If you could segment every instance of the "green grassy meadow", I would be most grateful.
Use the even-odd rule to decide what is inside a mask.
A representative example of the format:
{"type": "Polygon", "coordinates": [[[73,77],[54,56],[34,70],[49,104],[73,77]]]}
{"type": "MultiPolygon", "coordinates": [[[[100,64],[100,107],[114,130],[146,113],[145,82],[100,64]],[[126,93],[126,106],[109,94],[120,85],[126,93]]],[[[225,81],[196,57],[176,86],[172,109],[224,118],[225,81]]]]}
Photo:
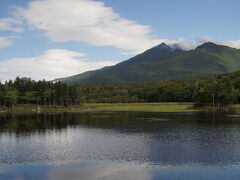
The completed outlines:
{"type": "Polygon", "coordinates": [[[227,108],[218,109],[214,109],[210,107],[206,107],[199,109],[194,108],[194,104],[192,103],[180,102],[160,102],[158,103],[86,103],[82,105],[76,106],[70,106],[66,107],[60,106],[48,106],[26,105],[19,105],[15,106],[11,109],[12,108],[6,108],[0,107],[0,113],[11,112],[43,112],[64,111],[75,111],[73,112],[80,111],[78,112],[85,111],[132,111],[153,112],[189,112],[210,111],[219,111],[240,110],[240,104],[232,105],[231,109],[227,108]]]}
{"type": "Polygon", "coordinates": [[[186,103],[182,102],[182,103],[169,102],[166,102],[162,103],[92,103],[84,104],[83,106],[87,109],[92,109],[100,111],[134,111],[153,112],[189,112],[200,111],[198,110],[193,108],[193,103],[186,103]]]}

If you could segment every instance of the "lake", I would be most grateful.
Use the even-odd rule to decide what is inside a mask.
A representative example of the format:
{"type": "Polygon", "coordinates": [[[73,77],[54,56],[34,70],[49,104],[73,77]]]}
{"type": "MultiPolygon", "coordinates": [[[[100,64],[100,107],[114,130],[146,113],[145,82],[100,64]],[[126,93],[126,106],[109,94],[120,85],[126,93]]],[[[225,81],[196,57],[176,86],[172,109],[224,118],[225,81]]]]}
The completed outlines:
{"type": "Polygon", "coordinates": [[[121,180],[153,180],[183,180],[187,179],[202,180],[214,179],[219,180],[224,180],[228,179],[235,180],[240,180],[240,117],[235,113],[157,113],[132,112],[66,112],[60,113],[20,114],[0,114],[0,180],[79,180],[77,179],[90,180],[100,179],[108,180],[112,179],[121,180]]]}

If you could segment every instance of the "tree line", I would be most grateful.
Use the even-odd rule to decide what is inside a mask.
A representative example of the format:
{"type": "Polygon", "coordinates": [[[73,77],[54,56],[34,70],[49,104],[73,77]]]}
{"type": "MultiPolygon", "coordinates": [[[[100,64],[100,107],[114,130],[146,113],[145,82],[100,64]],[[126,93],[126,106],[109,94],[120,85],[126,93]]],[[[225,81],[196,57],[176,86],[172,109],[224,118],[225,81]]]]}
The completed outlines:
{"type": "Polygon", "coordinates": [[[231,104],[240,102],[240,72],[230,74],[214,76],[215,77],[206,77],[190,78],[171,80],[167,80],[158,82],[128,83],[109,84],[101,85],[69,85],[59,82],[55,83],[43,80],[41,81],[35,81],[28,78],[21,78],[17,77],[14,81],[8,81],[3,84],[0,83],[0,106],[10,107],[16,104],[27,104],[50,105],[70,106],[85,103],[123,103],[146,102],[194,102],[196,106],[200,107],[207,106],[217,107],[226,106],[230,106],[231,104]]]}
{"type": "Polygon", "coordinates": [[[22,78],[18,77],[13,81],[11,80],[4,83],[4,84],[0,83],[0,105],[4,107],[11,107],[17,104],[26,104],[49,105],[58,105],[63,106],[76,105],[80,103],[80,99],[78,90],[77,86],[69,86],[65,84],[60,82],[54,83],[44,80],[40,81],[35,81],[28,78],[22,78]]]}
{"type": "Polygon", "coordinates": [[[219,75],[212,77],[201,77],[180,79],[172,80],[168,80],[157,82],[133,83],[116,84],[98,85],[84,85],[78,86],[81,98],[84,102],[93,103],[122,103],[145,102],[194,102],[195,106],[198,107],[210,106],[218,108],[224,106],[229,106],[235,103],[240,103],[240,72],[224,75],[219,75]]]}

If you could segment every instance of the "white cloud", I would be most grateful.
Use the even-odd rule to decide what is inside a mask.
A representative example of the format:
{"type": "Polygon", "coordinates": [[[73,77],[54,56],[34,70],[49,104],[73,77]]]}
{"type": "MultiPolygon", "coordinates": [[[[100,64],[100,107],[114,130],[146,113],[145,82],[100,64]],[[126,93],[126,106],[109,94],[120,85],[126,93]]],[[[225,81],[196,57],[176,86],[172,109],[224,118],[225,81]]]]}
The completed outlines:
{"type": "Polygon", "coordinates": [[[12,44],[11,39],[12,38],[1,36],[0,37],[0,48],[3,48],[8,47],[12,44]]]}
{"type": "Polygon", "coordinates": [[[215,39],[208,37],[202,37],[204,38],[200,38],[198,41],[198,44],[201,44],[205,42],[211,42],[221,45],[229,46],[230,47],[240,49],[240,40],[230,41],[215,40],[215,39]]]}
{"type": "Polygon", "coordinates": [[[77,41],[86,43],[97,46],[113,46],[121,49],[122,54],[137,54],[163,42],[170,44],[178,44],[185,50],[193,49],[202,43],[210,40],[218,44],[222,44],[237,48],[240,48],[240,40],[234,41],[219,41],[208,38],[202,38],[190,42],[182,38],[174,40],[155,38],[151,37],[152,31],[150,26],[144,25],[138,23],[123,17],[114,11],[111,7],[107,7],[103,2],[94,0],[34,0],[29,3],[27,8],[18,7],[16,10],[15,15],[19,18],[26,21],[30,27],[34,29],[43,30],[51,41],[58,42],[77,41]]]}
{"type": "Polygon", "coordinates": [[[0,79],[3,81],[10,79],[14,79],[17,76],[26,77],[30,77],[33,79],[38,80],[42,79],[51,80],[56,78],[69,76],[81,73],[90,70],[94,70],[102,67],[116,64],[117,62],[112,61],[108,61],[92,62],[88,61],[83,53],[81,53],[60,49],[52,49],[47,51],[42,55],[37,57],[21,58],[17,58],[0,61],[0,79]]]}
{"type": "MultiPolygon", "coordinates": [[[[0,31],[8,31],[21,32],[24,30],[21,28],[16,26],[21,24],[22,23],[18,20],[13,18],[1,18],[0,21],[0,31]]],[[[7,36],[0,36],[0,48],[4,48],[9,47],[12,43],[11,39],[14,39],[19,37],[7,36]]]]}
{"type": "Polygon", "coordinates": [[[181,38],[177,40],[170,40],[166,39],[161,41],[171,46],[175,44],[177,44],[184,50],[190,50],[194,49],[198,46],[204,43],[208,42],[212,42],[219,45],[223,45],[228,46],[234,48],[240,49],[240,40],[230,41],[226,41],[216,40],[212,38],[208,37],[204,37],[200,38],[196,39],[198,40],[190,41],[185,40],[187,39],[181,38]]]}
{"type": "Polygon", "coordinates": [[[121,49],[130,50],[137,52],[141,52],[157,44],[150,35],[151,33],[151,26],[142,25],[127,19],[114,12],[112,8],[107,6],[102,2],[91,0],[35,0],[30,2],[27,8],[17,8],[17,15],[25,19],[31,27],[46,31],[46,35],[53,41],[57,42],[76,41],[83,42],[98,46],[113,46],[121,49]]]}
{"type": "Polygon", "coordinates": [[[20,25],[21,25],[21,21],[16,19],[17,18],[1,18],[0,21],[0,31],[9,31],[22,32],[23,30],[23,28],[17,26],[20,25]]]}

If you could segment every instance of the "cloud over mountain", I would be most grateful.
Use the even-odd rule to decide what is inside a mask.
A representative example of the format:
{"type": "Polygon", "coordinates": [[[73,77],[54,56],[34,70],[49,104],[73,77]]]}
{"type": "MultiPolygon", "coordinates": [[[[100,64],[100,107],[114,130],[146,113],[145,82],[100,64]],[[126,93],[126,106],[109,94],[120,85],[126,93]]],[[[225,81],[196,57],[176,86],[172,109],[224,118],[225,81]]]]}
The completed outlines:
{"type": "Polygon", "coordinates": [[[44,31],[49,39],[55,42],[61,42],[74,41],[83,42],[97,46],[113,46],[125,50],[123,53],[131,53],[136,54],[163,42],[170,44],[178,44],[185,50],[193,49],[199,45],[210,40],[218,44],[227,45],[236,48],[240,48],[240,40],[234,41],[218,41],[211,38],[201,38],[194,41],[188,41],[182,38],[174,40],[159,38],[152,38],[152,30],[150,26],[140,24],[136,22],[123,17],[114,11],[111,7],[107,7],[103,2],[91,0],[34,0],[29,3],[27,8],[18,7],[16,14],[20,17],[27,21],[28,25],[36,29],[44,31]]]}
{"type": "Polygon", "coordinates": [[[108,7],[102,2],[90,0],[36,0],[30,2],[27,8],[18,8],[17,15],[25,19],[31,27],[45,31],[50,40],[57,42],[76,41],[83,42],[98,46],[112,46],[123,49],[135,51],[143,51],[158,43],[150,36],[151,30],[150,26],[138,24],[138,23],[123,17],[117,13],[110,7],[108,7]]]}

